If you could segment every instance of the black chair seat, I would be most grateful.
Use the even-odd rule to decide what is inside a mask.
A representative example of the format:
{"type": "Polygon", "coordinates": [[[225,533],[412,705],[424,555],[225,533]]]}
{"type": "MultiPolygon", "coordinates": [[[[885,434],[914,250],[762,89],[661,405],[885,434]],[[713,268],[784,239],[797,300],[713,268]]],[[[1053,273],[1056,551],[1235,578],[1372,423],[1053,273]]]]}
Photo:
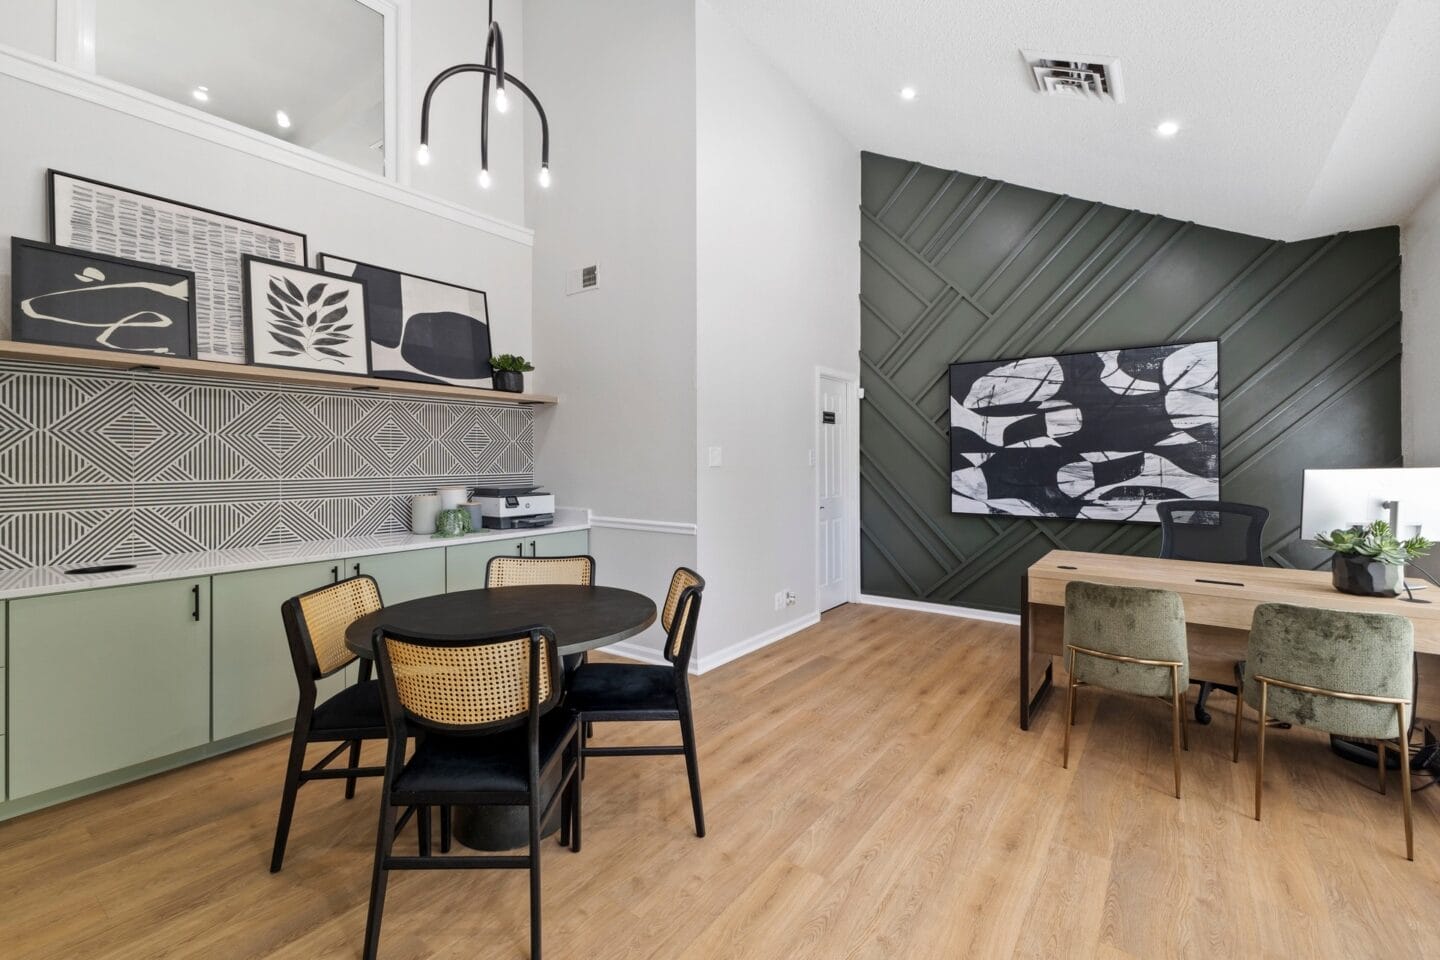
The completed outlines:
{"type": "Polygon", "coordinates": [[[679,707],[676,695],[674,668],[666,666],[611,663],[587,663],[577,670],[566,696],[566,703],[573,710],[588,713],[601,713],[621,711],[678,711],[679,707]]]}
{"type": "MultiPolygon", "coordinates": [[[[466,736],[449,736],[430,733],[419,740],[413,754],[394,781],[393,793],[397,799],[421,798],[454,793],[513,793],[523,800],[528,790],[528,751],[526,730],[524,726],[497,734],[466,736]]],[[[562,711],[553,711],[541,719],[539,741],[539,758],[542,771],[557,757],[576,726],[576,720],[562,711]]]]}
{"type": "Polygon", "coordinates": [[[375,738],[385,737],[385,725],[381,700],[381,690],[378,680],[365,680],[344,688],[333,696],[315,707],[311,727],[313,734],[361,730],[371,731],[375,738]]]}

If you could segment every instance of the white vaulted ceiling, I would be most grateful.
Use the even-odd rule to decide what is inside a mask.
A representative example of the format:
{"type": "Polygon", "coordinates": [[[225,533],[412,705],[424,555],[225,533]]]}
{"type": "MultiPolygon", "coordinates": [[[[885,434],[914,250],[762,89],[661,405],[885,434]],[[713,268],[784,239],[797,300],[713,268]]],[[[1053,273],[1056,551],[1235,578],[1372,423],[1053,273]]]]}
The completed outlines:
{"type": "Polygon", "coordinates": [[[1440,0],[832,0],[710,0],[862,149],[1237,231],[1286,240],[1401,222],[1440,177],[1440,0]],[[1020,50],[1119,58],[1123,73],[1124,103],[1079,102],[1037,94],[1020,50]],[[1165,140],[1153,132],[1164,119],[1180,123],[1179,135],[1165,140]],[[903,102],[897,92],[907,84],[919,91],[915,101],[903,102]]]}

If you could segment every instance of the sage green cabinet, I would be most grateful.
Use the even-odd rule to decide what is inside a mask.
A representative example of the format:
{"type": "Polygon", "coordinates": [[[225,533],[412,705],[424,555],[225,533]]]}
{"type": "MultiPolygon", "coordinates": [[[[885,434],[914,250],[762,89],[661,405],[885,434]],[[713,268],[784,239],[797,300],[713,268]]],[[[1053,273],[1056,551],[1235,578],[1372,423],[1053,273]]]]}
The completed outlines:
{"type": "Polygon", "coordinates": [[[8,743],[10,799],[16,799],[205,744],[210,736],[210,583],[207,577],[109,588],[16,600],[10,603],[7,671],[10,688],[8,743]]]}
{"type": "MultiPolygon", "coordinates": [[[[341,560],[216,575],[213,579],[214,604],[213,615],[213,739],[220,740],[295,717],[298,689],[281,615],[281,604],[288,598],[329,584],[345,575],[341,560]]],[[[323,700],[345,686],[347,679],[343,672],[319,682],[319,699],[323,700]]]]}
{"type": "Polygon", "coordinates": [[[517,537],[513,538],[480,541],[446,548],[446,592],[485,588],[486,566],[492,557],[503,555],[524,555],[526,540],[517,537]]]}
{"type": "Polygon", "coordinates": [[[574,531],[542,535],[526,540],[526,555],[548,557],[583,555],[589,553],[588,531],[574,531]]]}
{"type": "Polygon", "coordinates": [[[443,548],[348,558],[345,562],[345,576],[365,574],[376,579],[384,604],[391,605],[420,597],[437,595],[446,592],[446,558],[443,548]]]}

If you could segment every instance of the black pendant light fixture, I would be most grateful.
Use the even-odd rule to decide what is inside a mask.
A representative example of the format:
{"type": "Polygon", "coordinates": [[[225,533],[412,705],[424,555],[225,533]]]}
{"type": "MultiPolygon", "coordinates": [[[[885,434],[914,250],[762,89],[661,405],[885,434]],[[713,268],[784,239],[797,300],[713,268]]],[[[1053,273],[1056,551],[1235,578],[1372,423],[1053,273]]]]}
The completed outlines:
{"type": "Polygon", "coordinates": [[[541,153],[541,167],[538,177],[540,187],[549,187],[551,180],[549,165],[549,135],[548,122],[543,106],[535,95],[521,80],[504,70],[504,46],[501,28],[494,18],[494,0],[489,0],[488,7],[489,24],[484,63],[457,64],[446,69],[432,79],[423,97],[420,138],[417,161],[422,166],[430,162],[429,131],[431,101],[437,89],[449,78],[464,73],[481,73],[483,77],[481,107],[481,168],[478,178],[479,186],[488,189],[492,183],[488,167],[488,146],[490,89],[492,77],[495,82],[495,109],[504,114],[509,110],[508,88],[512,86],[527,98],[534,107],[540,121],[542,138],[541,153]]]}

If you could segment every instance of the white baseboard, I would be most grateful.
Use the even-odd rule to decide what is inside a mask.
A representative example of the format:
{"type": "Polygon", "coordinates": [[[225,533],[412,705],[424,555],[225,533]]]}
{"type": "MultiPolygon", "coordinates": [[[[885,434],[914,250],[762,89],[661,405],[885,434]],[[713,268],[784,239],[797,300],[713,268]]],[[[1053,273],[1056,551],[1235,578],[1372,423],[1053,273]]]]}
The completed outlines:
{"type": "MultiPolygon", "coordinates": [[[[820,613],[809,613],[771,630],[731,644],[716,651],[706,653],[698,649],[691,659],[690,672],[697,675],[702,674],[770,645],[820,622],[820,613]]],[[[659,665],[669,665],[660,650],[625,641],[602,648],[607,652],[636,662],[659,665]]]]}
{"type": "Polygon", "coordinates": [[[763,648],[820,622],[820,615],[817,611],[804,615],[771,630],[731,644],[712,652],[701,651],[694,657],[695,671],[702,674],[763,648]]]}
{"type": "Polygon", "coordinates": [[[948,616],[1014,625],[1018,625],[1020,621],[1019,615],[967,607],[866,594],[860,594],[857,599],[859,603],[948,616]]]}

